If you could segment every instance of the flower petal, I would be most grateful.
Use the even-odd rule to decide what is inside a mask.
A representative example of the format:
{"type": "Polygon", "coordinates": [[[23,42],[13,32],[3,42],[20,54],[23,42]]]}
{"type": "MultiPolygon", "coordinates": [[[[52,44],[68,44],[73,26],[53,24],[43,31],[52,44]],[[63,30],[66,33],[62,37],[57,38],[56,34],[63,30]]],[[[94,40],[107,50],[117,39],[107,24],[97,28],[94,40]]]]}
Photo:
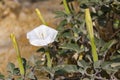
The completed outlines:
{"type": "Polygon", "coordinates": [[[40,40],[33,40],[29,41],[31,45],[38,46],[46,46],[48,43],[46,41],[40,40]]]}

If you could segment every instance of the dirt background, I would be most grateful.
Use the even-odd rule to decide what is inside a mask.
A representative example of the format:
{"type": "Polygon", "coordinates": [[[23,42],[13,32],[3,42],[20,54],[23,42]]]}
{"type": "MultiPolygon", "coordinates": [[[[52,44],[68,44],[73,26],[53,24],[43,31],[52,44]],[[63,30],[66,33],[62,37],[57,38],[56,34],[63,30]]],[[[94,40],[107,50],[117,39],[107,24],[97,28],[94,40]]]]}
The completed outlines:
{"type": "Polygon", "coordinates": [[[16,53],[13,47],[12,43],[10,39],[10,34],[13,33],[14,33],[17,39],[20,49],[22,57],[27,58],[27,59],[31,57],[30,56],[35,54],[38,47],[33,46],[29,44],[28,40],[26,38],[26,33],[33,29],[34,28],[40,25],[41,23],[40,19],[38,17],[35,12],[35,8],[39,8],[39,9],[44,17],[46,21],[49,25],[50,26],[55,28],[56,26],[59,22],[59,20],[55,18],[54,19],[55,15],[53,12],[59,10],[63,10],[63,5],[60,5],[61,0],[0,0],[0,72],[5,74],[7,70],[6,71],[6,67],[9,61],[10,62],[15,62],[13,63],[17,64],[16,57],[16,53]]]}

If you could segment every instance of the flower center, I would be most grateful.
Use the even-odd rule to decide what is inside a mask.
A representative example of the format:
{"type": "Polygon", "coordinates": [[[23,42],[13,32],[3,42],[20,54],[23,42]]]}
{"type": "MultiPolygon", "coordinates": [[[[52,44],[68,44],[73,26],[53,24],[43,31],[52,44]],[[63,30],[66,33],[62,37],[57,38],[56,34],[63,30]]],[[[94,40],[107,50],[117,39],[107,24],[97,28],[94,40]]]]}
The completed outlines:
{"type": "Polygon", "coordinates": [[[43,40],[45,37],[44,33],[43,33],[40,34],[43,40]]]}
{"type": "Polygon", "coordinates": [[[45,39],[45,33],[43,32],[36,32],[37,37],[43,40],[45,39]]]}

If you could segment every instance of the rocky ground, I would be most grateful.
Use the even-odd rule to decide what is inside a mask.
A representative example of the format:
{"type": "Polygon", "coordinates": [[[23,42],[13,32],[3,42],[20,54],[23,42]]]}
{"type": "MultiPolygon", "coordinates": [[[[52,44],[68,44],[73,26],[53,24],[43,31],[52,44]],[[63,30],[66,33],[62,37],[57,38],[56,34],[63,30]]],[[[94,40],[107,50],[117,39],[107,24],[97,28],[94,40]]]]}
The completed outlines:
{"type": "Polygon", "coordinates": [[[13,62],[17,64],[16,59],[16,53],[14,49],[11,41],[9,36],[10,36],[11,33],[14,33],[16,36],[18,41],[22,56],[26,58],[29,58],[30,56],[35,54],[38,47],[35,47],[29,44],[28,40],[26,38],[26,33],[36,27],[40,25],[41,23],[41,22],[35,12],[35,8],[39,8],[39,9],[43,15],[47,23],[52,27],[56,27],[56,26],[59,22],[59,20],[54,18],[55,16],[54,11],[63,9],[63,6],[59,4],[61,0],[39,0],[38,2],[34,2],[34,1],[35,0],[30,0],[33,1],[32,3],[28,1],[31,1],[29,0],[2,0],[4,1],[0,0],[0,72],[5,73],[6,73],[6,66],[8,63],[9,62],[13,62]]]}

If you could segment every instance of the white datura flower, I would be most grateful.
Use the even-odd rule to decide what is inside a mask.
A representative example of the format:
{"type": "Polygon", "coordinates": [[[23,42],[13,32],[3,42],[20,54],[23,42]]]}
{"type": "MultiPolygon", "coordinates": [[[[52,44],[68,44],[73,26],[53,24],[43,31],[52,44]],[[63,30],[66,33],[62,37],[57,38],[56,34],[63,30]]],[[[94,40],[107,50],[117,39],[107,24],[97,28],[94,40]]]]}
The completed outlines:
{"type": "Polygon", "coordinates": [[[27,39],[29,39],[30,44],[34,45],[35,46],[45,46],[49,44],[50,43],[54,42],[55,39],[58,33],[58,31],[45,25],[40,25],[40,26],[27,33],[27,39]]]}

